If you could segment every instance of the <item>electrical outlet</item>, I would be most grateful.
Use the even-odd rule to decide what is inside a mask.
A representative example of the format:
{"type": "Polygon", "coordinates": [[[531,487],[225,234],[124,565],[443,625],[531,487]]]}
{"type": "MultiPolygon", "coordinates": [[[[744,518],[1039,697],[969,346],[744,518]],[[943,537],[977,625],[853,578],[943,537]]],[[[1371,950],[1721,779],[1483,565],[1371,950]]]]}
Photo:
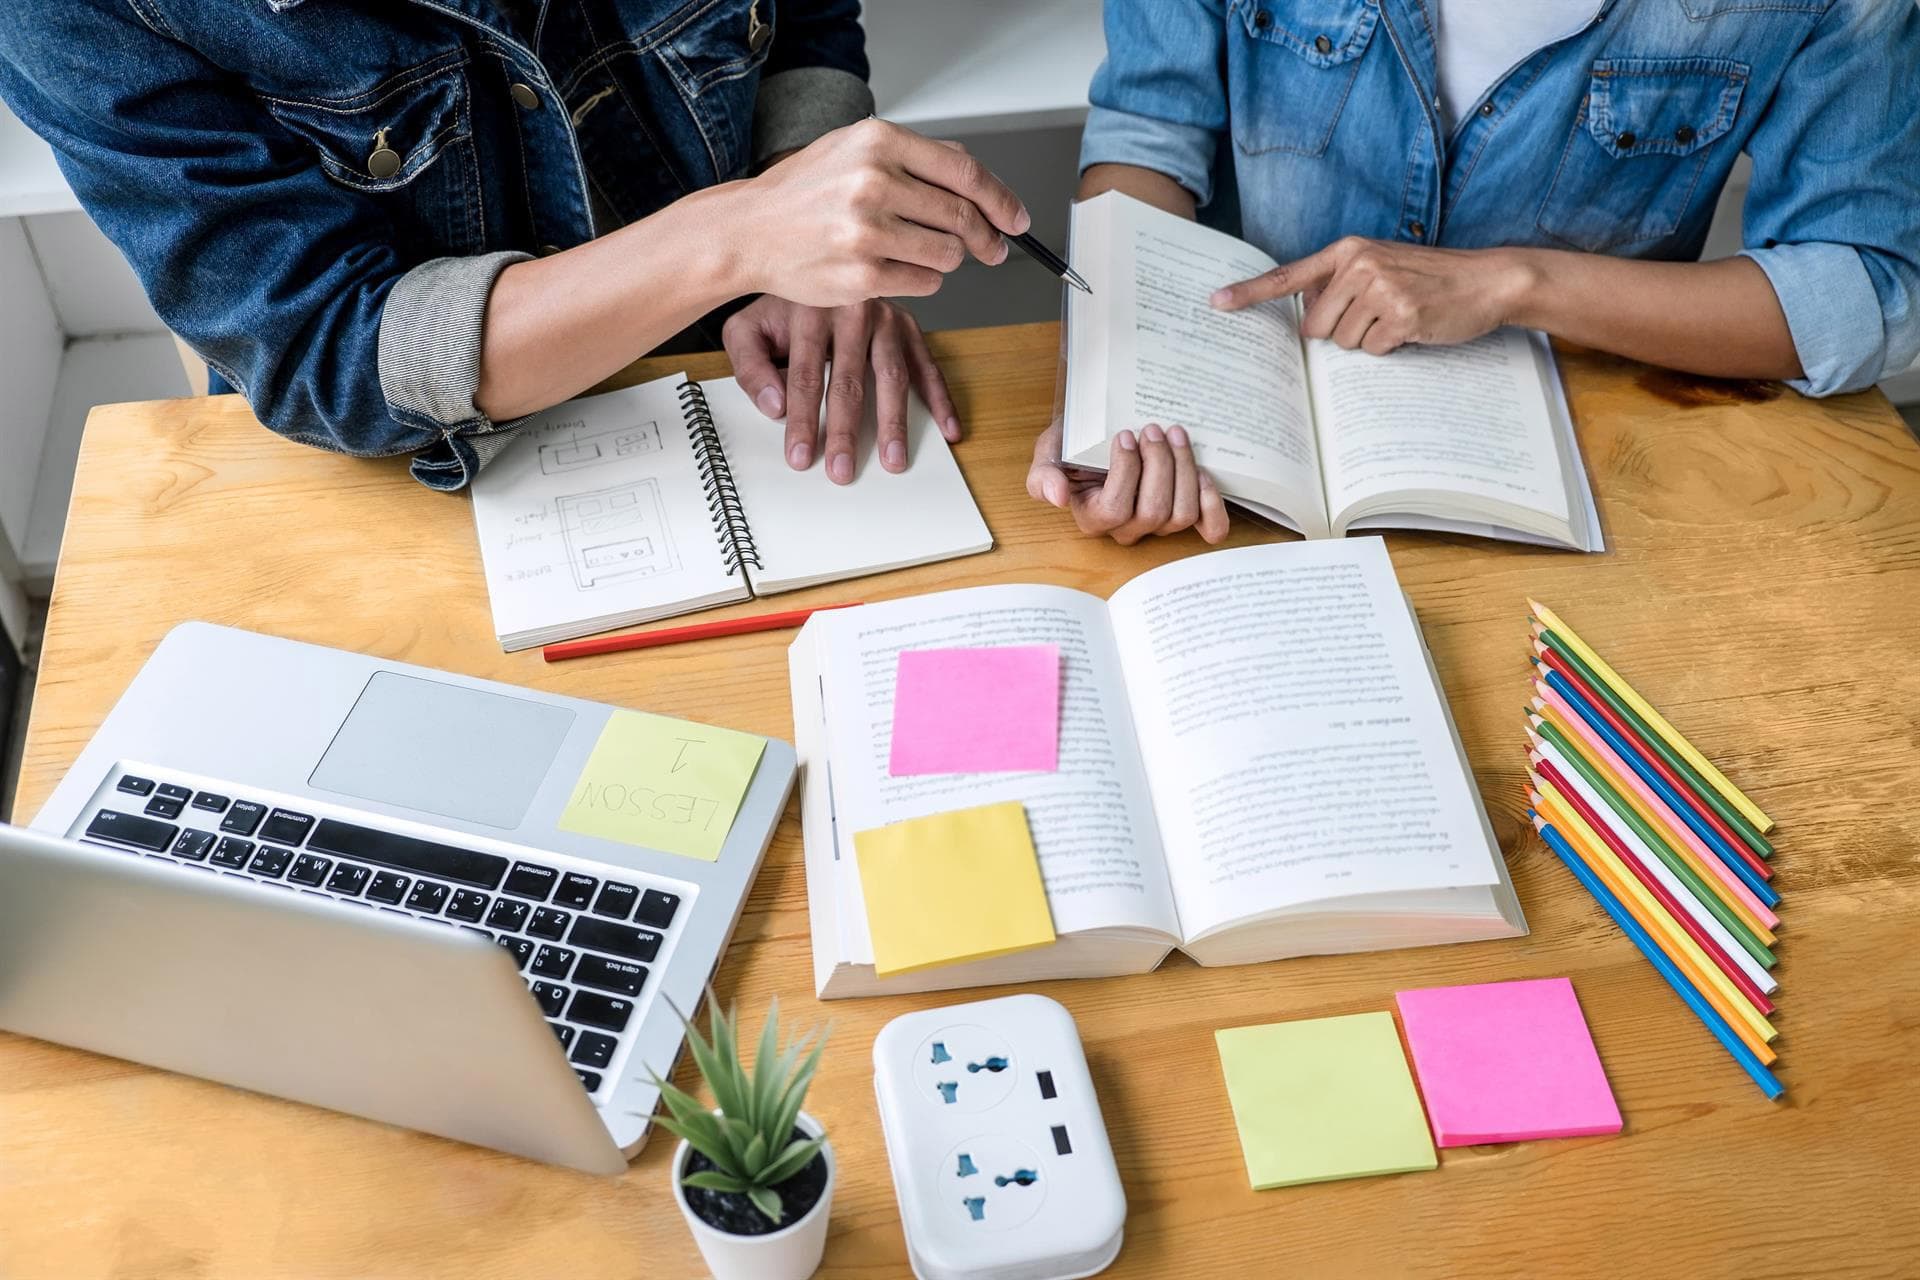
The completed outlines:
{"type": "Polygon", "coordinates": [[[1066,1009],[1052,1000],[1029,993],[903,1015],[884,1027],[874,1043],[875,1088],[910,1260],[919,1280],[1060,1280],[1094,1274],[1116,1257],[1124,1234],[1125,1199],[1076,1027],[1066,1009]]]}

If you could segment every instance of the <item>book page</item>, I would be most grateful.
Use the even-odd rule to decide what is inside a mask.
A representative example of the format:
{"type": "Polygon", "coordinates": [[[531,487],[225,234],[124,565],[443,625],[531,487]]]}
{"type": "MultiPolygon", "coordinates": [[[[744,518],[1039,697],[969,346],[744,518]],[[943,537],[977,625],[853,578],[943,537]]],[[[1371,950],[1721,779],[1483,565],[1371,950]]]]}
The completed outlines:
{"type": "Polygon", "coordinates": [[[1237,920],[1340,896],[1494,883],[1499,875],[1421,643],[1380,539],[1359,539],[1256,546],[1198,556],[1145,573],[1117,591],[1109,604],[1162,830],[1177,908],[1188,941],[1237,920]]]}
{"type": "Polygon", "coordinates": [[[844,486],[829,481],[821,456],[805,471],[794,471],[785,460],[785,424],[765,418],[733,378],[723,378],[702,384],[758,556],[746,571],[756,594],[767,594],[985,551],[992,547],[991,536],[949,446],[918,396],[910,396],[907,420],[908,466],[902,473],[889,473],[879,464],[874,395],[869,385],[866,414],[855,450],[855,480],[844,486]]]}
{"type": "Polygon", "coordinates": [[[1151,423],[1183,426],[1191,433],[1197,463],[1213,472],[1223,492],[1281,510],[1309,532],[1323,527],[1324,502],[1304,362],[1293,302],[1282,298],[1237,312],[1216,311],[1208,302],[1215,288],[1260,274],[1276,265],[1271,258],[1241,240],[1120,195],[1111,192],[1074,206],[1074,264],[1094,288],[1091,297],[1070,289],[1067,421],[1063,457],[1090,465],[1105,466],[1110,436],[1151,423]]]}
{"type": "Polygon", "coordinates": [[[504,639],[529,633],[582,632],[581,624],[597,619],[662,616],[720,598],[746,598],[745,585],[737,574],[729,575],[677,394],[683,376],[675,375],[640,386],[562,403],[516,427],[514,441],[478,475],[472,486],[473,508],[497,633],[504,639]]]}
{"type": "MultiPolygon", "coordinates": [[[[1143,928],[1178,936],[1164,862],[1134,738],[1134,730],[1103,601],[1069,589],[1035,586],[996,586],[954,591],[814,616],[824,627],[818,641],[834,802],[835,843],[841,871],[840,916],[864,933],[865,908],[853,866],[853,832],[910,818],[1006,800],[1024,801],[1056,933],[1099,928],[1143,928]],[[893,777],[888,774],[897,655],[906,649],[1011,644],[1057,644],[1062,657],[1058,771],[893,777]]],[[[855,963],[871,963],[869,947],[848,957],[855,963]]]]}
{"type": "Polygon", "coordinates": [[[1456,346],[1405,346],[1384,357],[1343,349],[1328,341],[1309,341],[1307,361],[1321,433],[1328,499],[1337,523],[1350,515],[1382,513],[1367,500],[1409,491],[1441,491],[1486,503],[1540,513],[1564,523],[1568,517],[1567,488],[1544,384],[1525,331],[1508,328],[1456,346]]]}

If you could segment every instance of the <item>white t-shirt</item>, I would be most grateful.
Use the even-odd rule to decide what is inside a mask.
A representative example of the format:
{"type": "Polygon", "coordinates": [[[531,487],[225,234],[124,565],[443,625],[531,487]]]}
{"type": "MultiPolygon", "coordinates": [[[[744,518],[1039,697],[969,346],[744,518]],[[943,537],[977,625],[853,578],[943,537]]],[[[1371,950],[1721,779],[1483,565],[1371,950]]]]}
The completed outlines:
{"type": "Polygon", "coordinates": [[[1499,3],[1488,0],[1437,0],[1438,85],[1447,129],[1451,130],[1478,102],[1487,89],[1519,63],[1542,48],[1578,32],[1590,24],[1602,6],[1602,0],[1522,0],[1499,3]]]}

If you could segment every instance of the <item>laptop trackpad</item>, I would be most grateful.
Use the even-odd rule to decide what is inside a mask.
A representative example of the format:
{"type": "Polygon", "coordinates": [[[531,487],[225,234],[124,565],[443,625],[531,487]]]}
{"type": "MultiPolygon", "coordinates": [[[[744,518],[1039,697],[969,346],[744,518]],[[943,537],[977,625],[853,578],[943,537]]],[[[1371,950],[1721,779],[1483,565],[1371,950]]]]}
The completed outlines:
{"type": "Polygon", "coordinates": [[[572,725],[576,714],[566,708],[389,672],[377,672],[370,680],[308,782],[317,789],[505,829],[517,828],[572,725]]]}

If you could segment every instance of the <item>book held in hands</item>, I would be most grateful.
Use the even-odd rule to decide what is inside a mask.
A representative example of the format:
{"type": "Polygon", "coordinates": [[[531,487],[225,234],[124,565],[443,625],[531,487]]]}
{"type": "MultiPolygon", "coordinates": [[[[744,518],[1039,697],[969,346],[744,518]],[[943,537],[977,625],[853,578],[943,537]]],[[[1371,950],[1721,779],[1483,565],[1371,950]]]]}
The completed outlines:
{"type": "Polygon", "coordinates": [[[796,741],[802,765],[805,862],[818,994],[833,997],[1151,971],[1176,946],[1205,966],[1520,935],[1525,924],[1413,615],[1377,537],[1228,549],[1175,562],[1136,577],[1107,599],[1056,586],[1000,585],[943,592],[815,615],[789,649],[796,741]],[[854,842],[857,833],[939,813],[1008,801],[1023,802],[1057,941],[1041,948],[879,978],[854,842]],[[894,673],[902,650],[1019,644],[1057,645],[1062,659],[1057,770],[1048,772],[891,776],[894,673]]]}

